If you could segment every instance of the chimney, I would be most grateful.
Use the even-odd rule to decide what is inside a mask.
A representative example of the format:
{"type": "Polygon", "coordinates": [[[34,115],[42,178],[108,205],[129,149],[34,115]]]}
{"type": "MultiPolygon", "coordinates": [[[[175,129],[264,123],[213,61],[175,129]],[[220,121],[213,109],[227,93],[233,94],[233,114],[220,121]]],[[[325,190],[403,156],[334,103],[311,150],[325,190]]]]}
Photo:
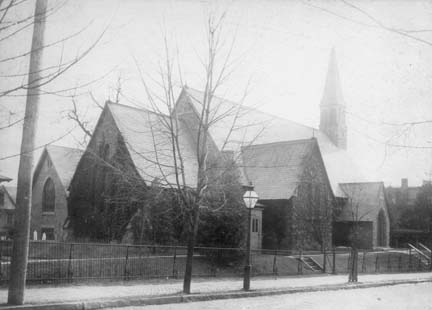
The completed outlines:
{"type": "Polygon", "coordinates": [[[401,181],[401,188],[403,189],[407,189],[408,187],[408,179],[406,178],[402,178],[401,181]]]}

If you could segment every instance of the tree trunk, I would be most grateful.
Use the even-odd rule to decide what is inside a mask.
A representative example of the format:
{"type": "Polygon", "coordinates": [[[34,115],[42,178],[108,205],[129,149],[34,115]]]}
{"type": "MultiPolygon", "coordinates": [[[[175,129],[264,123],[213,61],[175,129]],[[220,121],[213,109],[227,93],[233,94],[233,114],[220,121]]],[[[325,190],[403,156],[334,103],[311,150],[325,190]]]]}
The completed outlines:
{"type": "Polygon", "coordinates": [[[34,143],[37,122],[39,93],[38,85],[40,77],[39,73],[41,69],[41,65],[46,14],[47,0],[37,0],[36,4],[33,36],[31,50],[28,82],[29,86],[27,93],[25,115],[23,125],[23,129],[17,185],[17,192],[15,218],[15,230],[11,263],[8,299],[8,304],[21,305],[24,303],[24,293],[26,277],[29,247],[31,204],[31,196],[32,174],[34,143]]]}
{"type": "Polygon", "coordinates": [[[350,272],[349,270],[349,282],[358,282],[358,249],[355,247],[353,247],[351,251],[350,272]]]}
{"type": "Polygon", "coordinates": [[[187,253],[185,271],[183,286],[183,292],[186,294],[190,294],[191,290],[192,271],[193,263],[194,248],[197,234],[198,230],[199,218],[199,205],[194,206],[192,226],[189,229],[188,236],[187,253]]]}

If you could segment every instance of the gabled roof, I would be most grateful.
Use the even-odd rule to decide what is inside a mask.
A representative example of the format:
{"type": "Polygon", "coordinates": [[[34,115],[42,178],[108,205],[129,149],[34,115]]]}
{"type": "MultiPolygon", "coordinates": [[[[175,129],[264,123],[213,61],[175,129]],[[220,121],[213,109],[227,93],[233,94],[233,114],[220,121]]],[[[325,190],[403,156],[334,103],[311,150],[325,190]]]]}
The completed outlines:
{"type": "Polygon", "coordinates": [[[53,145],[49,145],[45,147],[45,148],[41,156],[35,169],[33,180],[33,185],[38,175],[43,163],[48,156],[50,159],[66,191],[74,174],[79,161],[84,151],[78,149],[60,146],[53,145]]]}
{"type": "MultiPolygon", "coordinates": [[[[8,206],[13,207],[16,205],[16,199],[17,187],[0,185],[0,189],[8,196],[12,203],[12,204],[8,206]]],[[[7,209],[13,210],[15,208],[6,208],[7,209]]],[[[9,205],[7,204],[5,204],[6,207],[9,205]]]]}
{"type": "Polygon", "coordinates": [[[245,147],[242,152],[243,166],[247,179],[253,182],[255,190],[259,195],[261,200],[270,199],[288,199],[292,197],[301,180],[302,175],[304,172],[306,161],[314,150],[318,150],[316,139],[302,140],[256,145],[245,147]]]}
{"type": "Polygon", "coordinates": [[[384,186],[383,182],[358,182],[354,183],[341,183],[340,187],[348,199],[347,205],[345,206],[339,219],[340,220],[366,220],[374,219],[377,213],[378,213],[382,207],[386,213],[387,212],[385,199],[384,186]],[[358,209],[358,215],[353,218],[352,211],[357,212],[358,209]]]}
{"type": "MultiPolygon", "coordinates": [[[[111,103],[107,103],[105,108],[109,110],[114,119],[116,125],[122,135],[128,150],[136,169],[145,182],[150,183],[156,179],[163,185],[175,184],[176,172],[174,168],[174,159],[171,136],[167,125],[170,119],[165,115],[156,113],[143,109],[139,109],[119,104],[111,103]]],[[[186,127],[181,123],[179,123],[179,143],[183,160],[187,186],[196,186],[196,158],[189,135],[186,131],[186,127]]],[[[177,162],[179,162],[179,157],[177,156],[177,162]]],[[[178,164],[178,173],[180,170],[178,164]]]]}
{"type": "MultiPolygon", "coordinates": [[[[345,150],[339,148],[333,144],[326,134],[318,129],[300,124],[295,122],[254,109],[240,105],[225,99],[215,96],[212,104],[214,108],[212,112],[211,118],[218,120],[209,130],[212,137],[219,149],[230,150],[235,152],[239,152],[241,147],[256,144],[264,144],[305,139],[309,139],[313,137],[317,138],[318,143],[332,188],[336,196],[342,195],[338,187],[338,183],[365,181],[365,179],[362,175],[345,150]]],[[[196,112],[201,111],[202,105],[203,92],[185,86],[180,96],[186,96],[196,112]]]]}

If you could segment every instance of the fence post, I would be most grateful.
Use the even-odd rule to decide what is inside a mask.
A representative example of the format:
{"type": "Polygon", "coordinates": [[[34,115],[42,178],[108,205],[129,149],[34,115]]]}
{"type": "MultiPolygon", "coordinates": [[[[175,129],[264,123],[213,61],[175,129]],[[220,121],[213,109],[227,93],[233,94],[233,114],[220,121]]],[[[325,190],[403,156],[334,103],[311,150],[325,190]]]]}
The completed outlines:
{"type": "Polygon", "coordinates": [[[71,243],[70,246],[69,256],[68,263],[68,267],[67,276],[70,282],[73,278],[72,263],[72,259],[73,247],[73,243],[71,243]]]}
{"type": "Polygon", "coordinates": [[[350,247],[350,251],[348,256],[347,265],[347,273],[351,274],[351,267],[350,269],[351,265],[352,255],[352,251],[350,247]]]}
{"type": "Polygon", "coordinates": [[[129,250],[129,246],[127,246],[126,249],[125,263],[124,268],[124,279],[127,280],[127,266],[128,260],[129,250]]]}
{"type": "Polygon", "coordinates": [[[410,247],[409,252],[409,271],[413,270],[412,269],[412,252],[410,247]]]}
{"type": "Polygon", "coordinates": [[[2,280],[3,276],[1,261],[2,263],[2,255],[3,241],[0,241],[0,280],[2,280]]]}
{"type": "Polygon", "coordinates": [[[377,252],[376,256],[375,265],[375,273],[376,273],[378,272],[379,264],[378,265],[379,259],[379,255],[377,252]]]}
{"type": "Polygon", "coordinates": [[[388,253],[387,266],[387,271],[391,271],[391,255],[392,254],[388,253]]]}
{"type": "Polygon", "coordinates": [[[323,273],[326,273],[326,264],[327,256],[326,249],[324,246],[323,251],[323,273]]]}
{"type": "Polygon", "coordinates": [[[176,266],[176,251],[177,247],[174,247],[173,265],[172,270],[172,274],[175,279],[177,279],[178,275],[178,272],[176,266]]]}
{"type": "Polygon", "coordinates": [[[417,271],[421,271],[422,267],[422,263],[421,258],[419,255],[418,258],[417,271]]]}
{"type": "Polygon", "coordinates": [[[402,254],[399,254],[399,259],[398,268],[400,272],[402,268],[402,254]]]}
{"type": "MultiPolygon", "coordinates": [[[[431,252],[429,262],[429,271],[432,271],[432,250],[431,252]]],[[[1,257],[1,253],[0,251],[0,255],[1,257]]]]}
{"type": "Polygon", "coordinates": [[[302,258],[302,251],[301,249],[299,253],[298,266],[298,274],[303,274],[303,267],[302,263],[303,265],[302,258]]]}
{"type": "Polygon", "coordinates": [[[336,274],[336,251],[334,246],[333,249],[333,263],[332,270],[332,274],[336,274]]]}
{"type": "Polygon", "coordinates": [[[273,274],[276,278],[278,274],[277,259],[277,250],[275,250],[273,264],[273,274]]]}
{"type": "Polygon", "coordinates": [[[366,271],[366,263],[365,265],[367,251],[365,249],[363,253],[362,268],[362,273],[365,273],[366,271]]]}

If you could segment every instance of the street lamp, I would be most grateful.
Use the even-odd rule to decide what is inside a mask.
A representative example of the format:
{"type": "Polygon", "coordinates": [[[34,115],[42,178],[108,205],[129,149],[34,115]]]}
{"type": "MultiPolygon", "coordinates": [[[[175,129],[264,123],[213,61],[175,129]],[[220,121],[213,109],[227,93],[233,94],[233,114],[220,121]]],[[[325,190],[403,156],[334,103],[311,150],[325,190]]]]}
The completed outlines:
{"type": "Polygon", "coordinates": [[[259,197],[255,191],[253,191],[253,187],[251,182],[249,186],[245,187],[246,191],[243,198],[245,205],[248,210],[247,241],[247,249],[245,265],[244,270],[244,274],[243,289],[247,292],[250,288],[250,282],[251,266],[250,262],[251,246],[250,247],[251,239],[251,216],[252,210],[255,206],[257,202],[259,197]]]}

